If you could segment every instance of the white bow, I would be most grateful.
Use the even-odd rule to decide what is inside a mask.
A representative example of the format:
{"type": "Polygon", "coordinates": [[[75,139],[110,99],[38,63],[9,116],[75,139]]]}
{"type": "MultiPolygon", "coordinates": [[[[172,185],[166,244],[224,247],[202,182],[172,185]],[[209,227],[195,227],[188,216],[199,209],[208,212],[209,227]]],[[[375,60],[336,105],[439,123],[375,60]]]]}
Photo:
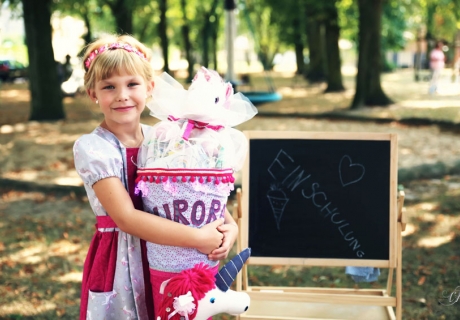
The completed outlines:
{"type": "Polygon", "coordinates": [[[177,313],[182,316],[183,316],[188,320],[189,320],[188,315],[192,313],[195,309],[195,304],[193,303],[194,299],[194,298],[189,290],[186,294],[174,298],[173,307],[174,307],[174,311],[168,316],[168,320],[172,317],[177,313]]]}

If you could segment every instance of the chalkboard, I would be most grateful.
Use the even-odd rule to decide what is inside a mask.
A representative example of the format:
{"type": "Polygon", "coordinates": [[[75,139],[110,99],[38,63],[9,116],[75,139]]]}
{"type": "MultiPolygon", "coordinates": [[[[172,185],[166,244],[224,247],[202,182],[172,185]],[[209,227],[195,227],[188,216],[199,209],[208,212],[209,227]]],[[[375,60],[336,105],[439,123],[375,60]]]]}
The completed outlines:
{"type": "Polygon", "coordinates": [[[396,136],[392,134],[368,133],[301,133],[252,131],[245,133],[249,140],[249,154],[243,176],[243,193],[246,197],[247,213],[247,244],[251,249],[251,257],[307,258],[312,259],[346,259],[348,265],[352,260],[389,261],[393,245],[391,240],[394,234],[396,201],[396,136]]]}

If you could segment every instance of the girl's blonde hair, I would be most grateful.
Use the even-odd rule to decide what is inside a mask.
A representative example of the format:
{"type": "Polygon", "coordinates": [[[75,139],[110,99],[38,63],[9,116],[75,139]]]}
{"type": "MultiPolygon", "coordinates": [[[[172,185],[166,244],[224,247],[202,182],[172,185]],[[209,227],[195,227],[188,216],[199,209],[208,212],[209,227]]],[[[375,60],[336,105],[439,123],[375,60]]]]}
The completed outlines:
{"type": "Polygon", "coordinates": [[[134,75],[141,75],[147,83],[153,80],[153,70],[150,63],[150,56],[146,47],[136,39],[129,35],[106,35],[96,40],[87,46],[83,59],[83,66],[86,71],[84,78],[85,89],[94,89],[96,82],[102,80],[106,79],[115,74],[118,74],[123,71],[134,75]],[[113,50],[106,50],[94,56],[95,51],[106,45],[118,44],[126,44],[137,50],[141,53],[145,55],[146,59],[142,58],[137,54],[121,48],[113,50]],[[94,57],[87,69],[85,63],[92,53],[94,57]]]}

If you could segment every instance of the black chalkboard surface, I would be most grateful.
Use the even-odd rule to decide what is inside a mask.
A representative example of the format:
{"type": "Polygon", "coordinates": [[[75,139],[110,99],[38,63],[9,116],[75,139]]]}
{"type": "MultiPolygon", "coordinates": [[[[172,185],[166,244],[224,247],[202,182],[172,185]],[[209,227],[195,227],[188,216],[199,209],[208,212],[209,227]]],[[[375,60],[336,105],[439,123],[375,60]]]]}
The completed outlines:
{"type": "Polygon", "coordinates": [[[396,136],[388,134],[356,133],[317,133],[313,134],[281,132],[245,132],[249,140],[249,154],[246,167],[243,174],[243,192],[247,197],[247,240],[253,257],[309,258],[318,259],[375,260],[390,260],[392,227],[395,222],[394,214],[396,195],[396,155],[394,155],[396,136]]]}

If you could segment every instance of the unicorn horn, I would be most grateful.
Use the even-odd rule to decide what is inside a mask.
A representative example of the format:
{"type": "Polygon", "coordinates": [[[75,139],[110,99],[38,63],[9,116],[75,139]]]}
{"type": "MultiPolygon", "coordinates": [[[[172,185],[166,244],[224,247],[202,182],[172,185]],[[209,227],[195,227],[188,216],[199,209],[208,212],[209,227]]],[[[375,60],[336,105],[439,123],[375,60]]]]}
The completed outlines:
{"type": "Polygon", "coordinates": [[[215,275],[216,281],[215,280],[216,285],[221,291],[226,292],[230,287],[233,282],[236,278],[237,275],[242,268],[244,264],[250,256],[251,252],[251,248],[246,248],[245,250],[241,251],[238,255],[234,257],[221,268],[218,274],[215,275]]]}

